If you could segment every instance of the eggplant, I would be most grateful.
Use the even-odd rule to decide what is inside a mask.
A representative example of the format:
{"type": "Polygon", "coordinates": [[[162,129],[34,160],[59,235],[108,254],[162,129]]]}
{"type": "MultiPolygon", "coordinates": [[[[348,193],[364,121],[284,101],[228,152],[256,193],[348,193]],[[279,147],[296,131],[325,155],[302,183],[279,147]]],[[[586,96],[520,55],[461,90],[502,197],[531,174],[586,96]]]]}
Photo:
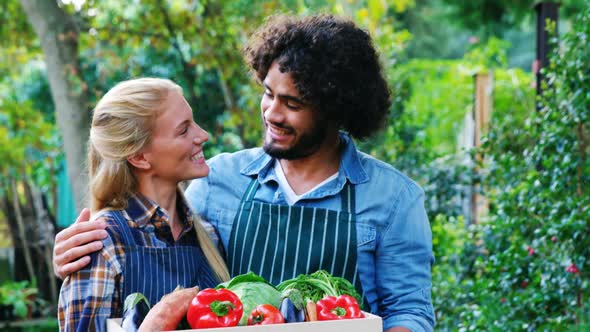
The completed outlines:
{"type": "Polygon", "coordinates": [[[122,327],[124,331],[129,332],[137,332],[140,326],[150,309],[150,304],[146,297],[141,293],[132,293],[125,298],[124,305],[122,323],[122,327]]]}
{"type": "Polygon", "coordinates": [[[287,297],[282,300],[279,309],[284,318],[286,323],[302,322],[305,321],[305,314],[303,309],[297,309],[294,303],[287,297]]]}

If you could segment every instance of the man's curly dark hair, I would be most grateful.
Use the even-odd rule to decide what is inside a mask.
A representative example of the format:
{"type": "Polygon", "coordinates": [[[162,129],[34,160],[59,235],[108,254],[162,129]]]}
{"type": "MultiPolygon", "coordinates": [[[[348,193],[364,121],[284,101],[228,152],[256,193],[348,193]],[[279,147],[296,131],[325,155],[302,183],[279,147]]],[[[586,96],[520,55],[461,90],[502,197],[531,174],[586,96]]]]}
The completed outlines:
{"type": "Polygon", "coordinates": [[[352,21],[328,15],[315,15],[302,18],[281,15],[270,17],[267,21],[250,39],[244,51],[244,58],[260,82],[264,80],[273,62],[277,59],[281,73],[287,72],[291,74],[297,89],[302,98],[320,112],[330,121],[335,121],[345,131],[355,138],[362,139],[369,137],[385,125],[391,103],[389,89],[383,76],[378,56],[369,34],[356,26],[352,21]]]}

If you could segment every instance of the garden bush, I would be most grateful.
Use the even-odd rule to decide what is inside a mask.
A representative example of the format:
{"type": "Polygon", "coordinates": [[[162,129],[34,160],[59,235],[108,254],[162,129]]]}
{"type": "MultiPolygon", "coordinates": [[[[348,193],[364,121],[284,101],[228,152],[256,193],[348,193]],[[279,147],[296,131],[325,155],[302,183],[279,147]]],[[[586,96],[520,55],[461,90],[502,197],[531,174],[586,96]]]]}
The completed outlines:
{"type": "Polygon", "coordinates": [[[532,106],[525,117],[521,113],[500,111],[494,114],[492,130],[487,137],[482,151],[487,158],[488,174],[484,181],[491,204],[491,213],[487,221],[469,230],[466,239],[477,247],[474,251],[464,244],[460,255],[463,266],[460,275],[467,276],[458,282],[456,288],[446,290],[454,303],[438,302],[439,330],[480,331],[590,331],[589,281],[590,227],[590,105],[590,8],[579,16],[571,31],[563,35],[549,66],[544,72],[546,78],[538,112],[532,106]]]}

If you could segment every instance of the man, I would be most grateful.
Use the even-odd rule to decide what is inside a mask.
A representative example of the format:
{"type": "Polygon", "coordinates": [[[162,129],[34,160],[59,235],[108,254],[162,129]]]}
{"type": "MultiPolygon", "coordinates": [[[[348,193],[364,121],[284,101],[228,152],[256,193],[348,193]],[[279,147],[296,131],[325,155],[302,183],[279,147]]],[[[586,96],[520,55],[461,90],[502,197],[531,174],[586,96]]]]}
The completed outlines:
{"type": "MultiPolygon", "coordinates": [[[[434,316],[430,298],[432,253],[430,228],[423,204],[424,194],[419,186],[392,167],[357,150],[351,138],[365,139],[384,126],[388,118],[390,95],[370,36],[349,21],[323,15],[300,19],[283,16],[273,17],[253,36],[245,50],[245,59],[264,88],[261,105],[264,130],[264,147],[216,156],[210,159],[210,177],[193,181],[185,193],[195,211],[218,230],[226,255],[227,264],[232,276],[253,271],[275,284],[298,275],[322,269],[350,280],[362,294],[368,310],[382,317],[385,331],[433,331],[434,316]]],[[[74,261],[101,245],[91,241],[99,239],[100,226],[78,223],[57,236],[54,257],[57,273],[62,276],[82,266],[85,260],[74,261]],[[85,247],[73,248],[86,242],[85,247]]]]}

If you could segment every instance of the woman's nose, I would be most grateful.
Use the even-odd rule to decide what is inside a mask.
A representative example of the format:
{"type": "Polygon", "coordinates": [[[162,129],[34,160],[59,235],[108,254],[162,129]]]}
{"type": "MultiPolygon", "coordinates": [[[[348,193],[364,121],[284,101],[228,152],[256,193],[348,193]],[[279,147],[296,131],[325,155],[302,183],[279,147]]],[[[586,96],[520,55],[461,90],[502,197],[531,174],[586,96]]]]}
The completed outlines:
{"type": "Polygon", "coordinates": [[[196,144],[202,144],[209,140],[209,136],[208,132],[204,130],[199,126],[196,124],[195,123],[197,130],[196,135],[193,141],[196,144]]]}

